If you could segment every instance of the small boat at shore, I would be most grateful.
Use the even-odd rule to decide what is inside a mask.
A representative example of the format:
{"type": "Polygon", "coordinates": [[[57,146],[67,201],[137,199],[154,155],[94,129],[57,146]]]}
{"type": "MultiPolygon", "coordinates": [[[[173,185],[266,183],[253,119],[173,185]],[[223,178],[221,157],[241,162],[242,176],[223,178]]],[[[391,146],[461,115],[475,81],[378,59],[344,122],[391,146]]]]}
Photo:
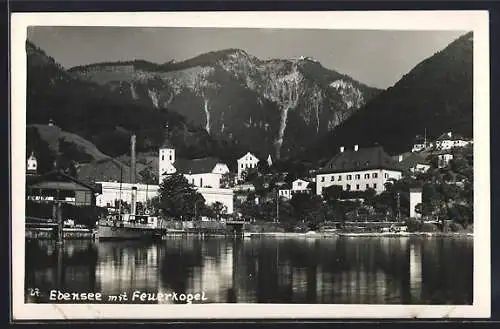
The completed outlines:
{"type": "Polygon", "coordinates": [[[156,216],[124,214],[117,219],[113,220],[105,220],[98,223],[97,232],[97,239],[102,240],[126,240],[149,239],[161,239],[165,230],[160,227],[158,219],[156,216]]]}

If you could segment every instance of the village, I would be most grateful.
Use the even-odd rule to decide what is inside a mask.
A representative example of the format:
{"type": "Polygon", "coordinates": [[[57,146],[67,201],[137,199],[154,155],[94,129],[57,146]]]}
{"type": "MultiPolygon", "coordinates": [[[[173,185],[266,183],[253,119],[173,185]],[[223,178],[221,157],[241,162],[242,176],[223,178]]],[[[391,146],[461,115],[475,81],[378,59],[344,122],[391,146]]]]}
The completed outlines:
{"type": "Polygon", "coordinates": [[[472,230],[472,141],[448,131],[432,141],[417,135],[413,147],[405,153],[391,156],[379,145],[362,147],[358,145],[341,146],[335,156],[317,168],[308,168],[303,165],[284,167],[283,163],[274,163],[271,155],[261,159],[249,151],[236,160],[238,170],[230,171],[230,166],[217,158],[183,159],[176,157],[176,151],[166,131],[163,145],[159,148],[157,157],[151,155],[151,163],[157,163],[157,181],[153,181],[155,174],[146,179],[137,173],[144,173],[136,159],[135,148],[135,135],[131,137],[130,169],[125,171],[118,161],[111,159],[103,164],[110,168],[90,183],[84,178],[93,174],[82,169],[77,178],[57,170],[38,176],[36,155],[32,152],[27,160],[26,181],[27,219],[57,218],[53,204],[62,203],[65,207],[63,218],[66,228],[95,228],[99,219],[114,220],[123,216],[143,216],[148,224],[160,225],[170,231],[180,232],[197,228],[220,228],[227,222],[236,221],[245,224],[245,230],[252,232],[292,232],[296,233],[319,232],[362,232],[367,233],[408,232],[455,232],[472,230]]]}

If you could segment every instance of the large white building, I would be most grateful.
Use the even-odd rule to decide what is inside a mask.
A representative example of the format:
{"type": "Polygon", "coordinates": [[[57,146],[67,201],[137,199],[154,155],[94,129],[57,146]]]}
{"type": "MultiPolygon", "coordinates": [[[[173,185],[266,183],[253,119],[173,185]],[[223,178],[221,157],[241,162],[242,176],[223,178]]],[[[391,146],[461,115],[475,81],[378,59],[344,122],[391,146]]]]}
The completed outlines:
{"type": "Polygon", "coordinates": [[[324,188],[335,185],[341,186],[344,191],[363,191],[369,188],[374,189],[378,194],[385,190],[385,184],[392,179],[397,180],[401,179],[402,173],[397,162],[386,153],[381,146],[377,146],[359,149],[358,145],[355,145],[353,150],[344,150],[344,146],[340,148],[340,152],[327,163],[326,166],[318,171],[316,177],[316,195],[322,195],[324,188]]]}
{"type": "Polygon", "coordinates": [[[243,156],[237,160],[238,171],[237,172],[237,177],[240,181],[242,178],[242,174],[247,170],[253,168],[257,168],[257,166],[260,160],[254,155],[252,153],[248,152],[243,156]]]}
{"type": "Polygon", "coordinates": [[[437,151],[438,150],[449,150],[455,147],[464,147],[472,143],[472,141],[461,136],[456,134],[452,134],[452,132],[448,132],[443,134],[439,137],[438,138],[435,143],[437,151]]]}
{"type": "Polygon", "coordinates": [[[175,148],[169,143],[168,138],[159,151],[158,167],[159,185],[133,184],[129,182],[121,183],[118,181],[96,181],[102,188],[102,193],[96,201],[98,206],[107,207],[113,206],[116,200],[122,200],[130,202],[132,195],[132,189],[136,187],[136,202],[143,202],[157,196],[160,184],[168,175],[176,173],[182,173],[189,183],[193,185],[196,189],[205,199],[207,205],[219,202],[225,206],[228,214],[233,214],[233,189],[221,188],[221,179],[224,174],[229,173],[228,166],[220,160],[211,157],[189,160],[176,158],[175,148]]]}

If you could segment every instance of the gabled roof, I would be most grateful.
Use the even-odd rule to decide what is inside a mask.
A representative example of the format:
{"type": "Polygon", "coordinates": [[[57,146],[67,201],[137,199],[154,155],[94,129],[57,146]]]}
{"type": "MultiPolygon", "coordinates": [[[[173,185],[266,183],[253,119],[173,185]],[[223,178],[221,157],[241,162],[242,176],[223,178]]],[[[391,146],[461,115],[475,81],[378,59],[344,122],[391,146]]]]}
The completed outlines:
{"type": "Polygon", "coordinates": [[[397,165],[397,162],[392,159],[384,150],[382,146],[375,146],[371,147],[358,149],[358,151],[348,150],[339,153],[330,160],[318,173],[334,173],[358,171],[378,169],[396,170],[400,170],[397,165]]]}
{"type": "Polygon", "coordinates": [[[290,184],[286,183],[284,184],[280,186],[279,185],[279,190],[289,190],[293,187],[290,184]]]}
{"type": "Polygon", "coordinates": [[[195,159],[189,160],[183,159],[179,159],[175,161],[174,166],[178,172],[185,174],[194,174],[211,173],[214,169],[217,164],[225,164],[217,158],[213,157],[207,157],[205,158],[195,159]]]}
{"type": "Polygon", "coordinates": [[[248,155],[250,155],[258,160],[260,160],[257,156],[250,152],[246,152],[246,153],[239,157],[237,161],[240,161],[241,160],[248,155]]]}
{"type": "Polygon", "coordinates": [[[31,187],[39,186],[43,188],[52,188],[52,185],[54,188],[69,189],[78,189],[78,186],[85,190],[90,190],[94,193],[100,193],[100,186],[88,184],[76,178],[66,174],[59,170],[54,170],[45,174],[37,176],[26,176],[26,186],[31,187]],[[56,183],[73,183],[63,185],[56,183]]]}

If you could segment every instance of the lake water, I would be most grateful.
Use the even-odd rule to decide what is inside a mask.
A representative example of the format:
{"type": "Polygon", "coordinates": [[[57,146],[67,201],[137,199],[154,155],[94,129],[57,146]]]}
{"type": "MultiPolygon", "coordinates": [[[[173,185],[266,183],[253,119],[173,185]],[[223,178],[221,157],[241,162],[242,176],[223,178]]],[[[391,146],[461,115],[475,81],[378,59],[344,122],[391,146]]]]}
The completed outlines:
{"type": "MultiPolygon", "coordinates": [[[[59,289],[66,292],[100,292],[106,297],[126,292],[130,303],[133,292],[192,294],[204,293],[205,302],[232,303],[306,303],[383,304],[472,304],[473,288],[473,237],[373,237],[289,238],[247,238],[240,240],[220,238],[171,237],[167,240],[155,243],[66,241],[63,249],[58,249],[52,241],[26,241],[26,270],[25,285],[27,292],[32,288],[39,288],[39,297],[26,295],[26,302],[50,302],[48,297],[50,289],[59,289]]],[[[185,303],[171,299],[149,303],[185,303]]]]}

